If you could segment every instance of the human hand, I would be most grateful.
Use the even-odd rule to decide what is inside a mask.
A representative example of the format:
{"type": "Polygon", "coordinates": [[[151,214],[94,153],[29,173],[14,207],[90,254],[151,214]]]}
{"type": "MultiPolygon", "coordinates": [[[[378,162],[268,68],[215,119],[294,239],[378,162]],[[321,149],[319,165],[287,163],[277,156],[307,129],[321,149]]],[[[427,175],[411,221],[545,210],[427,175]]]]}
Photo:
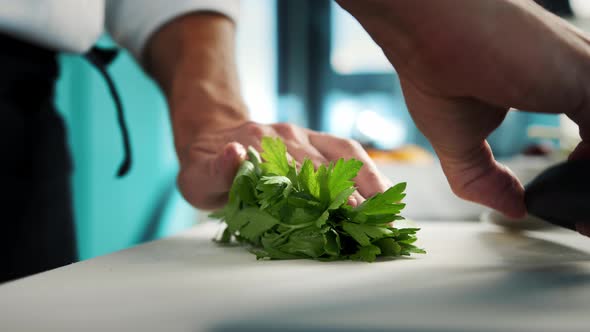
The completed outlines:
{"type": "Polygon", "coordinates": [[[223,16],[205,13],[197,13],[178,18],[165,25],[149,39],[145,52],[146,70],[151,73],[165,93],[169,107],[176,149],[180,164],[178,183],[181,192],[187,201],[198,208],[211,209],[220,207],[225,203],[229,189],[240,164],[246,157],[246,147],[251,146],[259,150],[263,135],[281,137],[285,143],[291,158],[301,162],[306,156],[316,165],[343,158],[356,158],[365,164],[356,178],[358,190],[350,199],[351,204],[359,203],[366,197],[387,189],[391,186],[389,180],[379,173],[375,165],[361,146],[356,142],[286,124],[264,125],[249,121],[247,111],[240,94],[235,61],[235,28],[232,22],[223,16]]]}
{"type": "Polygon", "coordinates": [[[178,179],[178,185],[185,198],[194,206],[205,209],[213,209],[222,206],[225,202],[234,177],[241,163],[246,157],[246,147],[251,146],[260,151],[262,136],[268,136],[279,137],[285,142],[289,156],[300,163],[307,157],[317,166],[342,158],[354,158],[363,162],[363,166],[355,180],[358,188],[349,201],[353,205],[360,203],[367,197],[386,190],[392,185],[388,179],[379,173],[375,165],[362,147],[355,141],[343,139],[284,123],[265,125],[248,121],[241,121],[222,128],[212,128],[205,129],[195,137],[193,143],[188,145],[185,151],[179,151],[181,168],[178,179]]]}
{"type": "Polygon", "coordinates": [[[490,148],[485,139],[502,121],[510,108],[545,113],[565,113],[579,125],[583,141],[569,158],[590,158],[590,112],[588,108],[590,67],[590,50],[589,39],[569,24],[546,11],[530,0],[437,0],[403,1],[371,0],[365,1],[341,0],[337,1],[358,20],[380,46],[399,74],[408,108],[417,126],[430,141],[439,157],[450,186],[459,197],[486,205],[513,217],[522,217],[526,212],[523,186],[508,169],[495,161],[490,148]]]}

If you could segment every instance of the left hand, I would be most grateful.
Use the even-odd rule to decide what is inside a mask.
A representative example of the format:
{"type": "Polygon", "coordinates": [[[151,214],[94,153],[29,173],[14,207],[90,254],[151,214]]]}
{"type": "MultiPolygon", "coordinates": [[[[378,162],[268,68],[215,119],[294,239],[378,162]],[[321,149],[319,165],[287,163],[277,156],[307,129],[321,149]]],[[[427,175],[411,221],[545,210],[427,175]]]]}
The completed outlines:
{"type": "Polygon", "coordinates": [[[356,142],[286,124],[264,125],[249,121],[247,111],[240,94],[234,55],[235,39],[235,28],[232,21],[223,16],[207,13],[196,13],[178,18],[165,25],[151,37],[146,48],[146,59],[147,69],[159,83],[168,100],[177,153],[180,163],[178,185],[186,200],[197,208],[210,209],[221,207],[227,199],[228,192],[240,163],[245,159],[247,146],[259,149],[262,136],[281,137],[287,146],[288,153],[297,161],[302,162],[307,156],[317,165],[342,158],[355,158],[365,163],[356,179],[359,192],[352,195],[350,203],[354,205],[377,192],[386,190],[391,184],[378,170],[363,148],[356,142]]]}
{"type": "Polygon", "coordinates": [[[246,157],[246,147],[251,146],[261,151],[261,140],[263,136],[280,137],[286,145],[289,155],[297,162],[301,163],[305,158],[309,158],[316,166],[343,158],[353,158],[362,161],[364,165],[355,180],[358,187],[358,192],[354,193],[348,203],[355,205],[378,192],[383,192],[392,185],[390,181],[378,171],[376,166],[359,143],[306,129],[286,123],[280,123],[269,125],[265,125],[249,121],[232,121],[226,123],[222,129],[210,127],[202,130],[184,150],[179,152],[181,167],[178,179],[179,188],[188,202],[199,208],[210,209],[219,208],[226,202],[228,193],[239,165],[246,157]]]}

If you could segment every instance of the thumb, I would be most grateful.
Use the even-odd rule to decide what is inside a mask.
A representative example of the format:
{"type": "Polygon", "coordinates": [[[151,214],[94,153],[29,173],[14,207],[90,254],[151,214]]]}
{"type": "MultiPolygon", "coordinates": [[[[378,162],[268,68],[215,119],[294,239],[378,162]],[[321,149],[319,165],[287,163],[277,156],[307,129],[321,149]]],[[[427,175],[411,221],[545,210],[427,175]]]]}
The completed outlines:
{"type": "Polygon", "coordinates": [[[197,208],[206,209],[213,209],[221,207],[227,200],[228,193],[236,173],[241,163],[246,157],[246,150],[242,145],[236,142],[232,142],[225,145],[223,149],[218,153],[214,154],[209,151],[200,149],[196,147],[192,150],[191,162],[182,168],[178,177],[178,185],[186,200],[197,208]]]}
{"type": "Polygon", "coordinates": [[[411,114],[417,126],[430,141],[439,158],[446,177],[454,193],[461,198],[488,206],[501,212],[511,217],[521,217],[525,215],[526,209],[524,203],[524,189],[518,180],[509,169],[495,161],[490,147],[485,138],[503,121],[507,110],[489,105],[467,98],[447,98],[429,95],[422,92],[407,82],[402,82],[406,101],[411,114]]]}
{"type": "MultiPolygon", "coordinates": [[[[583,106],[576,110],[567,114],[579,127],[579,134],[582,140],[571,154],[568,159],[573,160],[586,159],[584,160],[590,159],[590,109],[585,107],[586,103],[584,103],[583,106]]],[[[589,95],[586,99],[590,99],[589,95]]]]}
{"type": "Polygon", "coordinates": [[[214,161],[208,166],[213,168],[209,172],[212,176],[211,182],[213,192],[228,193],[234,178],[241,164],[246,158],[247,153],[243,145],[236,142],[232,142],[227,144],[221,152],[216,156],[214,161]]]}
{"type": "Polygon", "coordinates": [[[472,147],[460,147],[451,153],[439,148],[434,147],[440,159],[443,170],[454,193],[461,198],[481,204],[497,210],[510,217],[517,218],[523,217],[526,213],[524,202],[524,189],[518,180],[510,170],[495,160],[489,145],[485,140],[472,147]]]}

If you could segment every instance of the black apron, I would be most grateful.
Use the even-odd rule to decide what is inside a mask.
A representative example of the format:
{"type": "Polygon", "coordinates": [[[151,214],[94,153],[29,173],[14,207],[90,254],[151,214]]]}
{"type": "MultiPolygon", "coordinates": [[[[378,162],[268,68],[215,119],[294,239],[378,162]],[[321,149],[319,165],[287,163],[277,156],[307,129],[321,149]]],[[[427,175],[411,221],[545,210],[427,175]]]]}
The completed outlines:
{"type": "Polygon", "coordinates": [[[71,195],[71,177],[72,169],[64,124],[54,105],[54,93],[58,70],[56,53],[0,34],[0,282],[9,280],[69,264],[78,260],[77,255],[71,195]]]}

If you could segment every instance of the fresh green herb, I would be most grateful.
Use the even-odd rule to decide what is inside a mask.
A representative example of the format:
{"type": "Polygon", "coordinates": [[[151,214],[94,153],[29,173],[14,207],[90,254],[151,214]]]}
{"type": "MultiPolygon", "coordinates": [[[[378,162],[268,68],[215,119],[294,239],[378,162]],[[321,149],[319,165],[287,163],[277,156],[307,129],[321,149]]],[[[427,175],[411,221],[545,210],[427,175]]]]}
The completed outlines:
{"type": "Polygon", "coordinates": [[[378,257],[389,257],[408,256],[412,253],[426,253],[412,244],[417,240],[415,234],[419,229],[414,228],[396,229],[390,224],[394,221],[405,219],[399,214],[405,205],[401,201],[404,197],[405,183],[397,184],[383,193],[379,193],[354,208],[347,204],[349,196],[356,190],[353,181],[363,164],[355,159],[346,160],[342,159],[328,165],[320,165],[316,171],[310,160],[306,159],[298,170],[294,164],[289,164],[284,143],[278,138],[263,137],[262,142],[263,151],[260,156],[252,147],[248,149],[248,160],[243,162],[234,180],[226,206],[211,216],[223,220],[227,226],[218,241],[226,244],[234,239],[252,246],[252,251],[260,259],[295,259],[308,258],[327,261],[348,259],[372,262],[378,257]]]}

